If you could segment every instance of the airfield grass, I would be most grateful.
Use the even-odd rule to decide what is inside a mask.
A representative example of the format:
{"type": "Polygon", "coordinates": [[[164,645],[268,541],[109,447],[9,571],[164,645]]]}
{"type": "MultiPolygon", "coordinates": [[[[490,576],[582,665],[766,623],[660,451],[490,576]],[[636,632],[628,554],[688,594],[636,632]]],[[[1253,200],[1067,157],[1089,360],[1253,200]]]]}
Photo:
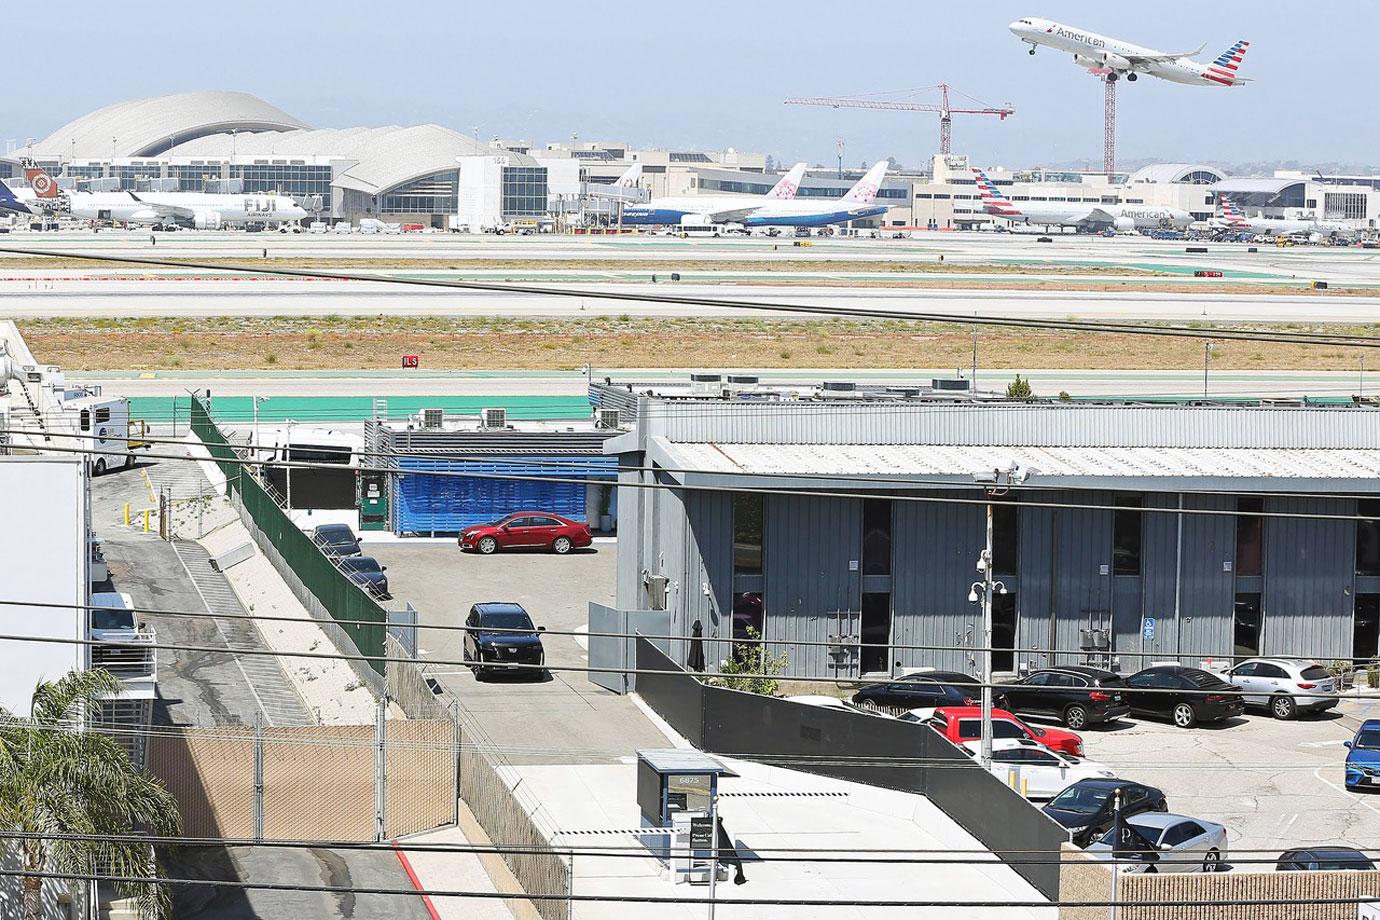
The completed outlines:
{"type": "MultiPolygon", "coordinates": [[[[371,317],[222,317],[114,319],[65,317],[21,320],[20,329],[34,352],[67,369],[204,370],[263,369],[340,370],[397,368],[402,354],[419,354],[426,369],[576,369],[586,363],[602,368],[790,367],[888,368],[968,366],[972,361],[973,330],[970,326],[893,320],[795,320],[602,317],[555,319],[369,316],[371,317]]],[[[1211,324],[1195,324],[1203,339],[979,328],[979,361],[983,367],[1009,369],[1169,369],[1202,367],[1204,341],[1214,336],[1211,324]]],[[[1357,368],[1363,349],[1220,340],[1214,343],[1213,367],[1222,370],[1341,370],[1357,368]]],[[[1278,330],[1378,335],[1380,327],[1297,324],[1252,326],[1265,334],[1278,330]]]]}

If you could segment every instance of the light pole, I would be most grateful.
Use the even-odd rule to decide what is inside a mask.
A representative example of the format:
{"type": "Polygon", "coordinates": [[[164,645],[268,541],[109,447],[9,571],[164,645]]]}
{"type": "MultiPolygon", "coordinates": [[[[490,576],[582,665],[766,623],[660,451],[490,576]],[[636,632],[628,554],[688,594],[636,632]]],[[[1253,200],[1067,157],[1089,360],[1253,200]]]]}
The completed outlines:
{"type": "Polygon", "coordinates": [[[270,397],[256,395],[252,397],[253,406],[254,454],[256,458],[262,458],[262,445],[259,424],[259,404],[264,401],[269,401],[270,397]]]}
{"type": "Polygon", "coordinates": [[[985,505],[985,543],[976,564],[976,570],[982,579],[972,584],[968,598],[969,603],[982,604],[982,647],[980,761],[984,769],[990,768],[992,760],[993,609],[993,593],[1007,594],[1005,583],[994,580],[993,537],[993,499],[1007,494],[1012,486],[1022,483],[1034,472],[1030,469],[1023,469],[1013,459],[1005,469],[995,468],[974,473],[974,480],[983,486],[988,500],[985,505]]]}
{"type": "Polygon", "coordinates": [[[287,463],[285,467],[286,495],[286,504],[289,514],[293,508],[292,501],[292,457],[291,432],[294,420],[290,418],[285,418],[285,435],[283,449],[283,455],[287,463]]]}

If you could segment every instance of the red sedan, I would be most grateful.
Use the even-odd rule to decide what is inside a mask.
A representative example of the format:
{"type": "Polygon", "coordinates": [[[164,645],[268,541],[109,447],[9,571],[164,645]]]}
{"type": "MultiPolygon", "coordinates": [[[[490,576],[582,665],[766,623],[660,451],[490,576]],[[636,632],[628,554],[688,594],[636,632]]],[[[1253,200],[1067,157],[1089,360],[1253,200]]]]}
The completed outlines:
{"type": "Polygon", "coordinates": [[[557,554],[567,554],[571,549],[586,547],[592,544],[592,535],[587,524],[566,519],[550,513],[525,511],[511,514],[497,521],[465,528],[459,535],[458,543],[461,550],[475,550],[482,554],[492,554],[500,549],[521,548],[547,549],[557,554]]]}
{"type": "MultiPolygon", "coordinates": [[[[1084,756],[1082,740],[1077,734],[1056,729],[1029,726],[1008,711],[994,708],[992,712],[994,738],[1025,738],[1036,742],[1048,748],[1077,757],[1084,756]]],[[[934,716],[927,722],[937,731],[956,745],[964,742],[979,741],[981,733],[981,708],[975,707],[944,707],[935,710],[934,716]]]]}

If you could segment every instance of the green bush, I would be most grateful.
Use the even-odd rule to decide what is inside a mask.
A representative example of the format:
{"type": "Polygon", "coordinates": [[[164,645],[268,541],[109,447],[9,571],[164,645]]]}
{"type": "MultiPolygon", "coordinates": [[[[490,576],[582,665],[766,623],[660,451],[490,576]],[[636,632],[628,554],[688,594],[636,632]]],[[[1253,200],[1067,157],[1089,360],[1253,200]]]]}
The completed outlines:
{"type": "Polygon", "coordinates": [[[1033,397],[1033,391],[1027,378],[1023,378],[1018,373],[1014,380],[1007,387],[1005,397],[1012,399],[1029,399],[1033,397]]]}
{"type": "Polygon", "coordinates": [[[790,661],[785,653],[775,654],[768,651],[757,630],[748,627],[745,639],[733,642],[732,654],[720,668],[720,677],[709,680],[712,685],[775,697],[779,691],[779,681],[775,678],[782,674],[790,661]]]}

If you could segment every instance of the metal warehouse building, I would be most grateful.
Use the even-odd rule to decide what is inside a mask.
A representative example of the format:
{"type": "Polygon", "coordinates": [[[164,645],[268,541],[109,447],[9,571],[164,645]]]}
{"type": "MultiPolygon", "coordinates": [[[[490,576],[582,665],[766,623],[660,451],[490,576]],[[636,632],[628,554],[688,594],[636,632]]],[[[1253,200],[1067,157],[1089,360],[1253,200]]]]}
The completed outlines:
{"type": "Polygon", "coordinates": [[[1380,410],[1362,406],[1228,406],[751,399],[638,399],[636,428],[604,445],[620,462],[620,530],[616,601],[623,610],[667,609],[675,635],[687,635],[697,619],[711,640],[710,662],[728,657],[728,642],[754,627],[769,640],[816,642],[789,647],[789,672],[842,678],[923,666],[974,669],[981,635],[981,612],[968,599],[984,537],[987,493],[974,474],[1016,464],[1029,478],[994,501],[994,563],[1008,591],[996,599],[994,640],[997,671],[1085,661],[1135,671],[1144,661],[1178,657],[1190,662],[1258,654],[1367,659],[1376,656],[1380,619],[1380,410]]]}

